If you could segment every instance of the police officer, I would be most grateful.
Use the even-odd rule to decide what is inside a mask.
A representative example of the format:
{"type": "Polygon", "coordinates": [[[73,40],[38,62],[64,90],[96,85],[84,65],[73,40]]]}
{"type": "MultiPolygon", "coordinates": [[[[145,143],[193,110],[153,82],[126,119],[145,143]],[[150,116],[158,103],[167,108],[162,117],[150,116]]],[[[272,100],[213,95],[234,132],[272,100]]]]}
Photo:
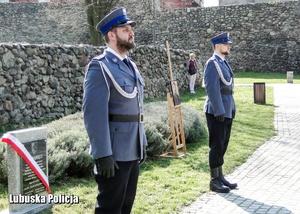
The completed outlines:
{"type": "Polygon", "coordinates": [[[98,185],[98,192],[95,209],[95,213],[120,214],[129,214],[132,208],[136,193],[139,170],[139,165],[145,162],[147,141],[143,125],[143,92],[144,82],[134,62],[126,55],[127,51],[135,47],[133,28],[136,23],[128,18],[126,12],[125,8],[117,8],[104,17],[95,28],[104,36],[107,46],[102,54],[92,59],[87,68],[84,84],[83,105],[84,121],[91,145],[91,152],[95,163],[94,172],[96,181],[98,185]]]}
{"type": "Polygon", "coordinates": [[[206,117],[209,134],[209,163],[211,174],[210,189],[215,192],[228,193],[232,189],[237,187],[237,183],[231,183],[225,179],[222,170],[222,166],[224,162],[224,158],[228,145],[231,132],[232,122],[236,112],[235,102],[233,96],[234,76],[231,68],[225,58],[230,53],[231,43],[232,43],[229,38],[229,33],[225,32],[217,35],[210,39],[213,46],[214,52],[213,56],[206,62],[204,70],[204,82],[207,96],[204,107],[204,112],[206,113],[206,117]]]}

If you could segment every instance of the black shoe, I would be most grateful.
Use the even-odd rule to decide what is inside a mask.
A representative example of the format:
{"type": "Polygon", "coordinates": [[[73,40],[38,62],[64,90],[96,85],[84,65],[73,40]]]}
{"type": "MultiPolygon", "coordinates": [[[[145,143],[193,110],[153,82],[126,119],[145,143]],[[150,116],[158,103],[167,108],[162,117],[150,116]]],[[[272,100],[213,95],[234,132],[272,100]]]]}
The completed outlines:
{"type": "Polygon", "coordinates": [[[220,176],[219,178],[220,180],[223,184],[231,189],[233,189],[237,188],[237,183],[230,183],[230,182],[226,180],[224,176],[220,176]]]}
{"type": "Polygon", "coordinates": [[[210,190],[215,192],[222,193],[229,193],[230,189],[230,188],[224,185],[223,184],[219,179],[220,178],[213,178],[212,180],[211,178],[210,185],[210,190]]]}
{"type": "Polygon", "coordinates": [[[223,176],[222,166],[220,166],[219,168],[218,166],[219,174],[219,178],[220,180],[223,184],[231,189],[233,189],[237,188],[237,183],[231,183],[225,179],[224,174],[223,176]]]}

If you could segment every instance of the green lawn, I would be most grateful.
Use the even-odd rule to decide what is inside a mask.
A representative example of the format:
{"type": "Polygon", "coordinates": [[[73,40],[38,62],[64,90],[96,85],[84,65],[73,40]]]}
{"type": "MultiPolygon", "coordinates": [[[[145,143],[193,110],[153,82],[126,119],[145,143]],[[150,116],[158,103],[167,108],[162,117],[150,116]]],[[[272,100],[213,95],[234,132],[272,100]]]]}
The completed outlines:
{"type": "MultiPolygon", "coordinates": [[[[209,173],[208,158],[207,134],[196,143],[187,145],[187,154],[184,158],[164,159],[155,158],[153,159],[148,158],[146,162],[141,168],[137,194],[132,213],[140,214],[155,213],[179,213],[181,209],[184,205],[189,205],[205,192],[209,191],[209,181],[210,177],[209,173]]],[[[253,91],[253,87],[235,87],[235,92],[234,96],[236,101],[237,109],[236,117],[234,121],[230,144],[225,159],[224,172],[229,173],[244,162],[258,147],[275,134],[273,124],[274,113],[273,98],[273,87],[267,87],[266,92],[266,104],[262,105],[254,104],[253,91]],[[259,116],[256,112],[260,112],[259,116]]],[[[51,186],[52,194],[78,195],[80,199],[80,203],[71,205],[55,205],[52,210],[44,213],[93,213],[95,198],[97,191],[96,185],[92,176],[87,179],[77,179],[67,178],[59,183],[51,186]]],[[[265,74],[253,73],[236,73],[235,83],[240,84],[252,84],[253,82],[280,83],[286,82],[284,74],[265,74]]],[[[191,94],[187,91],[181,92],[181,101],[195,108],[204,117],[202,110],[205,97],[205,93],[203,88],[200,87],[196,89],[196,94],[191,94]]],[[[7,208],[7,188],[0,183],[0,210],[7,208]]]]}
{"type": "MultiPolygon", "coordinates": [[[[235,84],[249,84],[256,82],[275,83],[287,83],[287,74],[283,73],[270,73],[252,72],[236,72],[235,75],[235,84]]],[[[293,83],[300,83],[300,75],[298,74],[293,74],[293,83]]]]}

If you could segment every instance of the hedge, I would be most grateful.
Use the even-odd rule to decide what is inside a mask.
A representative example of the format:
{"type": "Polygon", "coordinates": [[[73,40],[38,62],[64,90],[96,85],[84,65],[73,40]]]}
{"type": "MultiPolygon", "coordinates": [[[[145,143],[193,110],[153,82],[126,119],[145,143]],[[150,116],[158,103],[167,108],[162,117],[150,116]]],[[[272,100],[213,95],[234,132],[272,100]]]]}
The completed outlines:
{"type": "MultiPolygon", "coordinates": [[[[90,146],[87,134],[84,125],[82,112],[78,112],[47,124],[45,126],[48,132],[47,140],[48,146],[48,158],[49,180],[52,184],[63,177],[84,177],[92,174],[93,162],[91,155],[89,153],[90,146]]],[[[169,143],[168,138],[171,134],[170,130],[169,117],[167,105],[167,102],[153,102],[145,104],[144,109],[145,119],[144,124],[148,143],[147,154],[150,157],[154,157],[164,151],[169,143]]],[[[196,143],[204,134],[204,124],[203,119],[197,110],[182,103],[182,115],[186,142],[187,144],[192,143],[196,143]]],[[[7,182],[7,171],[5,155],[6,153],[4,145],[0,147],[4,151],[0,152],[0,182],[7,182]]]]}

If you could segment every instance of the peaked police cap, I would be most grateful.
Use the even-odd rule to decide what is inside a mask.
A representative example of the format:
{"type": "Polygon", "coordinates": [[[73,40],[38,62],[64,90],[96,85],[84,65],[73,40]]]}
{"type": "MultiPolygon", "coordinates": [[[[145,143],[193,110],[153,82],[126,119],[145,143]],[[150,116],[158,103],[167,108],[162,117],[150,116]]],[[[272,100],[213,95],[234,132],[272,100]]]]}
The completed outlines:
{"type": "Polygon", "coordinates": [[[210,39],[213,45],[220,43],[225,44],[232,44],[232,40],[231,42],[229,38],[229,34],[228,32],[224,32],[224,33],[219,34],[215,36],[210,39]]]}
{"type": "Polygon", "coordinates": [[[97,24],[96,29],[104,35],[114,27],[119,27],[124,26],[130,24],[133,28],[136,24],[136,22],[131,20],[128,18],[127,17],[126,9],[124,8],[117,8],[108,14],[97,24]]]}

